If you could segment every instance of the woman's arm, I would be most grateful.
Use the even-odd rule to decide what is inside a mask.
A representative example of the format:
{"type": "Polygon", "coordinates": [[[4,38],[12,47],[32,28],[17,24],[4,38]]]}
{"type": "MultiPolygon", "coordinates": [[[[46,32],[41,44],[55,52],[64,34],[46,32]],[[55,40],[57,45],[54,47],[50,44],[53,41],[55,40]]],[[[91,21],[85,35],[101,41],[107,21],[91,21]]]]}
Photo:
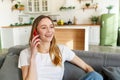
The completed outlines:
{"type": "Polygon", "coordinates": [[[37,48],[38,44],[40,44],[38,41],[40,40],[35,38],[39,37],[38,34],[37,37],[36,35],[30,43],[30,48],[31,52],[30,63],[28,66],[23,66],[21,67],[22,71],[23,80],[37,80],[37,73],[36,68],[36,64],[35,57],[36,59],[37,48]]]}
{"type": "Polygon", "coordinates": [[[82,60],[82,59],[75,55],[75,57],[70,61],[80,67],[87,72],[90,72],[95,70],[89,65],[82,60]]]}
{"type": "Polygon", "coordinates": [[[37,80],[37,75],[36,68],[35,59],[32,59],[31,57],[30,63],[31,64],[27,66],[23,66],[21,67],[22,71],[23,80],[37,80]]]}

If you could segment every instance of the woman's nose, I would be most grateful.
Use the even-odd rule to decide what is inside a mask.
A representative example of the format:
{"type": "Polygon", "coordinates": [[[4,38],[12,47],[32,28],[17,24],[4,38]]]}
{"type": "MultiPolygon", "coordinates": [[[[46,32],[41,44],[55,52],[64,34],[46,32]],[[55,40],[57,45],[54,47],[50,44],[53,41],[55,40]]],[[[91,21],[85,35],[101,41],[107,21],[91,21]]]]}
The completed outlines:
{"type": "Polygon", "coordinates": [[[50,32],[51,32],[51,28],[47,28],[47,31],[50,32]]]}

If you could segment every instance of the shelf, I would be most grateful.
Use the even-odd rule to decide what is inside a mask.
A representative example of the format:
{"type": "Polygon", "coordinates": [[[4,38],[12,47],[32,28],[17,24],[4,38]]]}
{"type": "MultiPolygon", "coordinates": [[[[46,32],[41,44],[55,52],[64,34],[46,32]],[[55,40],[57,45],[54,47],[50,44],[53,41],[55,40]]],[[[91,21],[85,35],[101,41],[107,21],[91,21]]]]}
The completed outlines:
{"type": "Polygon", "coordinates": [[[91,7],[84,7],[82,8],[84,12],[85,9],[95,9],[96,12],[97,8],[98,7],[89,6],[91,7]]]}
{"type": "Polygon", "coordinates": [[[93,0],[79,0],[80,4],[81,2],[82,1],[91,1],[93,4],[93,0]]]}
{"type": "Polygon", "coordinates": [[[19,10],[20,11],[24,10],[24,7],[15,8],[13,5],[12,10],[12,11],[15,10],[19,10]]]}

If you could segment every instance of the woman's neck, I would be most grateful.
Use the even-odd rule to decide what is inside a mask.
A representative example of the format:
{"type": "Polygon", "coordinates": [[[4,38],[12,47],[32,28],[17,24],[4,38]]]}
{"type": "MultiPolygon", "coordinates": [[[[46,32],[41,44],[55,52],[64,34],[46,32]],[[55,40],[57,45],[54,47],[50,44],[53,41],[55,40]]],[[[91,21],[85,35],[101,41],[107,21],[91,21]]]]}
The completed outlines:
{"type": "Polygon", "coordinates": [[[38,52],[43,53],[48,53],[50,48],[50,43],[40,43],[40,45],[38,47],[38,52]]]}

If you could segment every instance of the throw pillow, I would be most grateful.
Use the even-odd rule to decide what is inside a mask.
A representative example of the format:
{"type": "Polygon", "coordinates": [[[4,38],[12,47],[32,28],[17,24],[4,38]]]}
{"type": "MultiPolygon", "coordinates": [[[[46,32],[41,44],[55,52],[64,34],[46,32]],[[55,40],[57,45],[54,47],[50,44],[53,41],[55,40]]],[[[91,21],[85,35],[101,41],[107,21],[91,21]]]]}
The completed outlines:
{"type": "Polygon", "coordinates": [[[110,80],[120,80],[120,67],[103,67],[103,71],[106,76],[110,78],[110,80]]]}
{"type": "Polygon", "coordinates": [[[21,70],[17,67],[18,65],[18,57],[19,56],[15,55],[10,56],[12,55],[7,55],[3,64],[0,70],[0,80],[22,80],[21,74],[21,70]]]}

